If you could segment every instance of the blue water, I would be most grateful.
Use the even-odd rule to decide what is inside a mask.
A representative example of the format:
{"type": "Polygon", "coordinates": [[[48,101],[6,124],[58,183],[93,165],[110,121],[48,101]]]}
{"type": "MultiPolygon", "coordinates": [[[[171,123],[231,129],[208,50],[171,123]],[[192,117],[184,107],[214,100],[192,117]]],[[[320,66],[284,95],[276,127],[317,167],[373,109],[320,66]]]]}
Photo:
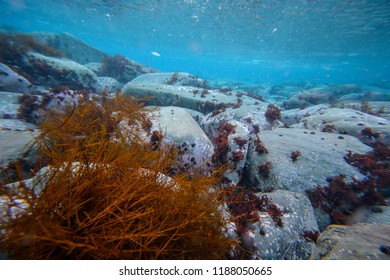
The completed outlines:
{"type": "Polygon", "coordinates": [[[179,71],[188,72],[210,80],[221,79],[234,80],[253,83],[280,83],[288,81],[306,81],[322,83],[354,83],[363,84],[390,81],[390,0],[365,1],[361,0],[286,0],[282,1],[264,0],[224,0],[220,1],[206,0],[137,0],[133,1],[117,0],[96,0],[92,1],[70,0],[0,0],[0,25],[23,32],[42,31],[57,32],[68,32],[97,48],[109,54],[119,54],[162,71],[179,71]],[[152,55],[156,51],[160,56],[152,55]]]}

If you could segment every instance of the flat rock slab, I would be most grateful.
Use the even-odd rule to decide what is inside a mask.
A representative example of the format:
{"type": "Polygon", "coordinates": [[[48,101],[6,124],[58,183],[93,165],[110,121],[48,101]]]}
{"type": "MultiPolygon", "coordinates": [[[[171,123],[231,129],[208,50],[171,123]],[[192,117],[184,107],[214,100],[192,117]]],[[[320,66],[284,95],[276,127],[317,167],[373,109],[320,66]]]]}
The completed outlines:
{"type": "Polygon", "coordinates": [[[317,248],[315,253],[312,258],[315,259],[351,260],[390,260],[390,255],[382,252],[381,253],[380,246],[390,246],[390,224],[365,224],[356,224],[351,226],[335,225],[328,226],[328,227],[325,231],[321,233],[317,241],[317,248]]]}
{"type": "MultiPolygon", "coordinates": [[[[390,120],[390,101],[369,101],[371,102],[367,102],[367,106],[366,110],[368,110],[378,116],[390,120]]],[[[343,102],[339,102],[335,104],[336,107],[341,108],[349,108],[361,111],[362,107],[362,102],[354,101],[347,101],[343,102]]],[[[390,99],[390,95],[389,93],[389,97],[390,99]]]]}
{"type": "Polygon", "coordinates": [[[190,86],[204,88],[208,88],[210,87],[206,81],[199,78],[188,73],[182,72],[171,72],[167,73],[151,73],[143,74],[137,77],[130,81],[131,84],[160,84],[175,85],[190,86]]]}
{"type": "Polygon", "coordinates": [[[366,209],[362,209],[356,213],[353,217],[353,221],[356,223],[362,223],[383,224],[389,224],[390,226],[390,206],[376,206],[366,209]]]}
{"type": "Polygon", "coordinates": [[[327,130],[331,132],[351,135],[357,137],[363,141],[370,141],[366,136],[362,135],[362,130],[369,127],[374,132],[380,133],[380,140],[385,143],[390,143],[390,121],[384,118],[365,113],[349,108],[325,108],[316,111],[314,114],[302,118],[299,123],[292,126],[295,127],[322,131],[327,130]]]}
{"type": "Polygon", "coordinates": [[[142,98],[147,97],[154,97],[146,103],[147,105],[166,106],[176,106],[196,110],[206,114],[223,107],[228,107],[239,102],[238,97],[243,105],[256,105],[260,103],[257,100],[248,96],[237,97],[237,93],[232,92],[228,93],[225,93],[218,90],[209,90],[201,88],[186,86],[180,86],[161,84],[147,84],[134,83],[128,82],[122,89],[122,91],[125,95],[142,98]]]}
{"type": "Polygon", "coordinates": [[[288,189],[294,192],[303,192],[318,185],[328,185],[327,178],[336,176],[341,173],[347,176],[347,179],[352,177],[359,180],[365,178],[357,169],[346,162],[343,157],[350,151],[354,153],[366,153],[372,150],[371,148],[363,144],[357,139],[351,136],[320,132],[301,129],[287,128],[277,128],[271,131],[263,131],[258,135],[269,153],[260,154],[254,150],[254,146],[249,148],[247,163],[247,169],[244,176],[249,182],[248,187],[258,191],[265,191],[269,189],[288,189]],[[270,173],[268,177],[263,174],[259,174],[258,166],[267,162],[271,162],[270,169],[270,173]],[[290,156],[293,151],[298,151],[302,154],[294,162],[290,156]]]}

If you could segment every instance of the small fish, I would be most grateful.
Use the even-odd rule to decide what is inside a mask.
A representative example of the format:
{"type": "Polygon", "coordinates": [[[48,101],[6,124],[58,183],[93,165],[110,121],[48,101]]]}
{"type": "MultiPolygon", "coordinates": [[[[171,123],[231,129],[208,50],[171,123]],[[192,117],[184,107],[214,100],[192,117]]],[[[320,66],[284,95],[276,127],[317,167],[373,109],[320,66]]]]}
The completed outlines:
{"type": "Polygon", "coordinates": [[[158,52],[152,51],[151,54],[157,57],[160,57],[160,54],[158,52]]]}
{"type": "Polygon", "coordinates": [[[275,33],[278,29],[279,28],[274,28],[272,31],[272,33],[275,33]]]}

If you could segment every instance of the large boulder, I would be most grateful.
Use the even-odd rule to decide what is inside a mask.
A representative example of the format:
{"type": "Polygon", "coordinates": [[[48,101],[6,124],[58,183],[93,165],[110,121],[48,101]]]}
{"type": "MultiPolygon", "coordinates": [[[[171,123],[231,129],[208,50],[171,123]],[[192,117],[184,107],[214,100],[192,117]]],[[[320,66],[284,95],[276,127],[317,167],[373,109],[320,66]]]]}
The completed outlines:
{"type": "Polygon", "coordinates": [[[32,84],[25,78],[21,76],[15,72],[10,68],[7,65],[0,63],[0,91],[8,91],[21,93],[25,93],[29,91],[29,90],[33,88],[32,84]]]}
{"type": "Polygon", "coordinates": [[[64,85],[72,89],[88,89],[95,90],[98,85],[98,79],[95,73],[82,65],[68,59],[49,57],[38,53],[28,52],[24,59],[25,63],[25,67],[29,68],[28,72],[33,78],[36,84],[52,87],[59,87],[64,85]]]}
{"type": "Polygon", "coordinates": [[[257,258],[269,260],[276,260],[309,259],[315,248],[315,238],[311,239],[308,237],[315,236],[318,232],[318,228],[314,214],[310,202],[306,196],[302,194],[283,190],[279,190],[274,192],[268,193],[258,194],[259,197],[265,194],[271,199],[271,203],[275,204],[281,211],[283,215],[281,218],[282,222],[282,227],[276,225],[275,222],[267,212],[259,212],[260,216],[260,221],[249,226],[249,230],[240,237],[244,240],[244,246],[254,254],[257,258]]]}
{"type": "Polygon", "coordinates": [[[336,97],[326,88],[312,88],[314,89],[304,90],[299,92],[295,94],[288,100],[283,103],[284,108],[289,109],[298,108],[302,108],[314,105],[327,103],[331,103],[336,100],[336,97]]]}
{"type": "Polygon", "coordinates": [[[153,83],[158,84],[177,85],[197,87],[204,88],[211,88],[206,81],[201,79],[188,73],[180,72],[172,72],[170,73],[149,73],[141,75],[132,80],[130,83],[135,84],[144,84],[153,83]]]}
{"type": "Polygon", "coordinates": [[[68,33],[64,32],[59,34],[47,32],[34,32],[29,34],[39,41],[46,44],[52,48],[56,49],[64,53],[65,57],[74,61],[80,64],[84,64],[92,62],[100,62],[108,55],[103,52],[93,47],[81,40],[68,33]]]}
{"type": "Polygon", "coordinates": [[[152,99],[148,100],[147,105],[166,106],[177,106],[195,110],[205,113],[209,113],[215,110],[231,106],[238,103],[242,105],[255,105],[259,104],[259,101],[246,95],[242,95],[238,92],[234,91],[228,92],[224,92],[220,90],[209,90],[202,88],[186,86],[169,85],[165,84],[135,83],[129,82],[122,88],[122,92],[126,95],[143,98],[148,97],[153,97],[152,99]]]}
{"type": "Polygon", "coordinates": [[[211,165],[212,157],[214,153],[214,147],[210,140],[190,114],[184,109],[179,107],[169,106],[167,107],[158,107],[156,111],[154,111],[151,119],[152,123],[152,127],[150,129],[149,142],[157,144],[158,140],[164,145],[173,145],[178,147],[180,159],[184,164],[183,169],[200,167],[204,168],[211,165]],[[162,140],[157,138],[162,136],[162,140]]]}
{"type": "Polygon", "coordinates": [[[113,56],[105,57],[102,62],[99,75],[111,77],[122,83],[127,83],[131,81],[135,78],[143,74],[149,73],[153,73],[158,72],[157,70],[127,58],[121,55],[115,55],[113,56]]]}
{"type": "Polygon", "coordinates": [[[320,235],[317,242],[317,248],[311,259],[351,260],[390,260],[389,250],[390,238],[390,224],[367,224],[361,223],[350,226],[338,225],[331,225],[324,231],[320,235]],[[383,252],[387,249],[387,253],[383,252]]]}
{"type": "Polygon", "coordinates": [[[317,113],[318,111],[320,114],[323,109],[329,108],[329,104],[321,104],[317,105],[311,106],[310,107],[302,109],[295,109],[283,110],[281,113],[281,121],[285,124],[289,126],[296,124],[298,124],[303,118],[308,117],[317,113]]]}
{"type": "Polygon", "coordinates": [[[269,152],[258,152],[256,145],[251,145],[249,149],[247,161],[247,166],[244,176],[246,179],[246,186],[256,191],[265,191],[271,189],[288,189],[294,192],[303,192],[308,189],[314,188],[318,185],[328,185],[327,178],[336,176],[342,173],[349,179],[354,178],[360,180],[364,178],[355,167],[351,166],[344,160],[344,156],[350,151],[354,153],[365,153],[371,151],[371,148],[363,144],[356,138],[346,135],[342,135],[292,128],[277,128],[271,131],[269,130],[264,131],[259,134],[262,144],[269,152]],[[292,156],[293,151],[301,154],[294,160],[292,156]]]}

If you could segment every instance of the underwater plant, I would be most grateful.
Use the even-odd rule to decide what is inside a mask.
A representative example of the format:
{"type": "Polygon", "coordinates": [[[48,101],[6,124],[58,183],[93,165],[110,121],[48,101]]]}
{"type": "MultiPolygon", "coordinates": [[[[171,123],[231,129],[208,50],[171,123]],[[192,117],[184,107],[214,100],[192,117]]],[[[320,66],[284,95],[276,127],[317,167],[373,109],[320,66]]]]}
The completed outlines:
{"type": "Polygon", "coordinates": [[[244,139],[240,137],[237,137],[233,138],[233,139],[237,145],[241,148],[243,148],[248,141],[247,139],[244,139]]]}
{"type": "Polygon", "coordinates": [[[315,231],[311,230],[312,231],[303,231],[303,236],[307,241],[312,242],[310,241],[314,242],[317,242],[317,240],[320,234],[319,231],[315,231]]]}
{"type": "Polygon", "coordinates": [[[380,133],[378,132],[374,132],[370,127],[366,127],[360,131],[361,135],[365,136],[371,140],[372,138],[376,139],[380,137],[380,133]]]}
{"type": "Polygon", "coordinates": [[[337,130],[336,126],[332,124],[325,124],[325,126],[320,130],[323,132],[331,133],[335,133],[337,130]]]}
{"type": "Polygon", "coordinates": [[[272,164],[271,162],[267,162],[263,164],[259,164],[258,167],[258,174],[263,177],[265,178],[269,178],[271,169],[270,171],[270,169],[272,164]]]}
{"type": "Polygon", "coordinates": [[[283,215],[279,208],[276,204],[271,203],[271,199],[265,194],[258,196],[250,190],[242,188],[238,188],[238,189],[230,192],[232,193],[226,197],[227,204],[232,215],[233,215],[237,230],[237,234],[240,235],[247,232],[250,227],[250,223],[261,222],[259,212],[267,212],[270,217],[272,218],[276,225],[274,226],[283,227],[283,223],[281,218],[283,215]]]}
{"type": "Polygon", "coordinates": [[[38,97],[39,96],[28,94],[23,94],[18,97],[18,102],[20,105],[17,111],[17,118],[31,123],[36,123],[39,119],[36,113],[41,107],[41,102],[38,97]]]}
{"type": "Polygon", "coordinates": [[[223,173],[216,170],[211,174],[177,173],[172,177],[169,171],[177,165],[177,152],[174,147],[164,146],[155,149],[140,139],[138,130],[149,126],[142,123],[147,121],[148,111],[139,100],[118,95],[113,99],[97,100],[85,99],[63,111],[47,112],[40,126],[42,132],[36,141],[41,155],[49,164],[44,175],[46,182],[44,189],[28,188],[23,182],[12,188],[2,188],[2,193],[9,197],[7,212],[9,216],[16,201],[23,201],[26,207],[24,212],[0,225],[2,249],[13,259],[225,259],[236,241],[229,238],[226,232],[229,221],[221,211],[224,201],[225,192],[218,187],[223,173]]]}
{"type": "Polygon", "coordinates": [[[293,162],[297,161],[297,159],[301,156],[301,152],[297,150],[298,151],[295,151],[291,152],[290,157],[291,158],[293,162]]]}
{"type": "Polygon", "coordinates": [[[374,150],[365,154],[360,154],[349,152],[344,158],[348,163],[358,168],[363,174],[367,176],[368,181],[380,192],[387,193],[388,197],[390,190],[390,148],[385,144],[379,141],[370,144],[374,150]]]}
{"type": "Polygon", "coordinates": [[[269,204],[266,209],[269,215],[274,221],[276,226],[283,228],[283,222],[281,218],[282,217],[282,213],[279,208],[276,204],[269,204]]]}
{"type": "Polygon", "coordinates": [[[108,75],[112,77],[119,77],[123,71],[124,71],[126,66],[130,64],[130,61],[122,55],[117,54],[113,56],[105,56],[102,61],[103,65],[102,66],[102,72],[106,75],[108,75]]]}
{"type": "Polygon", "coordinates": [[[237,228],[237,232],[240,236],[240,234],[248,231],[248,222],[253,223],[260,221],[259,211],[266,211],[266,208],[269,202],[270,201],[266,195],[261,196],[260,198],[254,194],[251,190],[245,189],[239,189],[227,197],[227,204],[231,213],[235,218],[234,220],[237,228]]]}
{"type": "Polygon", "coordinates": [[[179,74],[178,72],[174,72],[170,78],[170,79],[166,81],[166,84],[169,85],[173,85],[177,82],[179,78],[179,74]]]}
{"type": "Polygon", "coordinates": [[[272,124],[274,122],[281,119],[281,109],[276,106],[273,104],[269,104],[265,113],[266,120],[270,123],[272,124]]]}
{"type": "Polygon", "coordinates": [[[230,149],[228,138],[230,134],[234,134],[235,132],[235,125],[233,125],[225,120],[222,120],[219,124],[218,132],[219,132],[218,136],[214,138],[214,143],[216,147],[213,158],[214,161],[217,165],[222,166],[228,164],[228,156],[227,156],[230,149]]]}
{"type": "Polygon", "coordinates": [[[356,209],[357,209],[363,206],[367,207],[377,205],[386,205],[386,203],[382,196],[377,190],[377,186],[369,179],[360,181],[354,180],[349,183],[345,182],[345,175],[342,174],[328,179],[329,185],[324,187],[320,186],[305,191],[314,208],[320,208],[331,217],[333,223],[340,224],[346,224],[356,209]]]}

